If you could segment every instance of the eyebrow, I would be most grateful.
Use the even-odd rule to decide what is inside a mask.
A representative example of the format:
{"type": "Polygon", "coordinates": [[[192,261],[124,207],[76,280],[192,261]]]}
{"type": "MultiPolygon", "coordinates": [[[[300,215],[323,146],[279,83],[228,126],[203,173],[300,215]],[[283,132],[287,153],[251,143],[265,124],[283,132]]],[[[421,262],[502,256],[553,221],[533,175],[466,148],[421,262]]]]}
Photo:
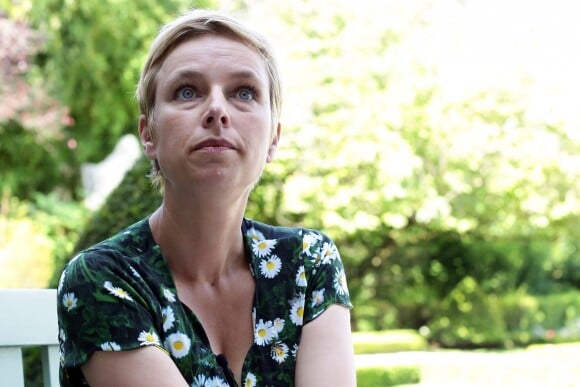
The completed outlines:
{"type": "MultiPolygon", "coordinates": [[[[196,70],[188,69],[183,69],[181,70],[177,70],[175,73],[171,74],[166,83],[171,84],[176,83],[183,79],[204,79],[204,73],[196,70]]],[[[262,83],[261,79],[254,71],[250,70],[240,70],[228,74],[228,77],[233,79],[240,80],[250,80],[262,83]]]]}

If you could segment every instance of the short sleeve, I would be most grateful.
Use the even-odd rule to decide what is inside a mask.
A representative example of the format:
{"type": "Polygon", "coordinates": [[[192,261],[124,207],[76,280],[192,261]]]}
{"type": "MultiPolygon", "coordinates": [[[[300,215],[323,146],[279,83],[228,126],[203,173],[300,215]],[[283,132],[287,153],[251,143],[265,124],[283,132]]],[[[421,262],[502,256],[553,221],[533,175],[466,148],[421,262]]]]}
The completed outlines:
{"type": "Polygon", "coordinates": [[[132,349],[147,345],[161,346],[158,330],[159,322],[155,321],[157,313],[154,309],[158,307],[151,299],[150,290],[146,287],[140,275],[132,266],[130,260],[115,256],[115,252],[105,251],[91,251],[79,254],[67,266],[61,276],[58,288],[58,306],[59,338],[61,353],[61,381],[65,372],[65,379],[80,373],[78,367],[84,364],[95,351],[120,351],[132,349]]]}
{"type": "Polygon", "coordinates": [[[313,231],[308,231],[303,236],[303,251],[306,270],[310,274],[308,281],[305,298],[304,313],[304,322],[305,324],[319,316],[323,312],[332,304],[339,304],[352,309],[344,266],[337,248],[333,241],[323,234],[313,231]]]}

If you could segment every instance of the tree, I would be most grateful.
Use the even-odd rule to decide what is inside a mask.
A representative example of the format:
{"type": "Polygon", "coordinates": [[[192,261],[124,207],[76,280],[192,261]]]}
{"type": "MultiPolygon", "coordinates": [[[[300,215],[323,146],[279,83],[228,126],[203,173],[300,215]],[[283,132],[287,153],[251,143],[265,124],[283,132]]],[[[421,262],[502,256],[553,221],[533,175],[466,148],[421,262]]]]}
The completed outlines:
{"type": "Polygon", "coordinates": [[[128,1],[99,0],[75,1],[53,0],[38,0],[30,11],[31,23],[47,35],[47,48],[36,58],[45,76],[54,82],[53,91],[70,110],[70,114],[74,121],[66,130],[67,135],[76,143],[74,157],[69,160],[77,172],[79,163],[100,161],[111,150],[121,135],[136,132],[138,111],[134,95],[135,86],[150,42],[161,24],[189,6],[208,7],[213,2],[201,0],[193,2],[182,0],[171,0],[153,3],[144,0],[128,1]]]}

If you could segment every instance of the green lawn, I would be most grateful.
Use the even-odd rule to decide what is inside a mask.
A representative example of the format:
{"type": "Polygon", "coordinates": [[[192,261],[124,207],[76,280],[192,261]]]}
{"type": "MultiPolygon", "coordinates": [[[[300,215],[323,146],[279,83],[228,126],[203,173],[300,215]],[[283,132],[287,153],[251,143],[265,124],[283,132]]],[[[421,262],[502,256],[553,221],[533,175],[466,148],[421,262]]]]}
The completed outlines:
{"type": "Polygon", "coordinates": [[[370,355],[370,354],[357,355],[357,368],[359,372],[359,387],[374,387],[416,383],[420,380],[418,386],[551,386],[580,386],[580,343],[575,344],[537,345],[525,349],[508,351],[456,351],[450,350],[401,352],[370,355]],[[418,375],[414,374],[413,367],[417,367],[418,375]],[[385,376],[385,370],[392,372],[385,376]]]}

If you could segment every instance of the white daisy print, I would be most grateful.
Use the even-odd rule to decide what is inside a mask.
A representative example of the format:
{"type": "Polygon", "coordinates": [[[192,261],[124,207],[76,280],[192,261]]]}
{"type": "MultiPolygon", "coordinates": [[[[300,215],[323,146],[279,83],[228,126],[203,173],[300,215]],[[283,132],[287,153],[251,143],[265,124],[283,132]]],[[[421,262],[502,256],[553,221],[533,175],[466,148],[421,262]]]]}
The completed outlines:
{"type": "Polygon", "coordinates": [[[313,291],[312,294],[312,304],[310,304],[314,307],[315,306],[321,305],[324,301],[324,295],[325,289],[320,289],[322,290],[313,291]]]}
{"type": "Polygon", "coordinates": [[[67,311],[71,311],[73,309],[77,306],[78,300],[74,293],[67,293],[63,295],[62,302],[65,307],[66,307],[67,311]]]}
{"type": "Polygon", "coordinates": [[[305,300],[305,296],[302,292],[298,297],[290,301],[291,310],[290,313],[290,318],[293,323],[297,326],[301,326],[303,323],[304,308],[305,300]]]}
{"type": "Polygon", "coordinates": [[[168,307],[162,309],[163,326],[163,330],[166,332],[173,327],[173,325],[175,321],[175,316],[173,310],[170,306],[166,306],[168,307]]]}
{"type": "Polygon", "coordinates": [[[247,235],[252,238],[253,241],[260,241],[265,239],[264,235],[259,231],[254,228],[251,229],[247,231],[247,235]]]}
{"type": "Polygon", "coordinates": [[[326,264],[330,262],[338,257],[338,250],[334,244],[332,243],[325,242],[323,245],[321,253],[321,257],[322,263],[326,264]]]}
{"type": "Polygon", "coordinates": [[[309,233],[303,236],[303,238],[302,249],[303,247],[303,253],[307,255],[308,256],[312,256],[313,254],[311,248],[321,239],[320,235],[313,233],[309,233]]]}
{"type": "Polygon", "coordinates": [[[196,375],[191,385],[191,387],[205,387],[207,378],[206,377],[206,376],[202,374],[197,374],[199,375],[196,375]]]}
{"type": "Polygon", "coordinates": [[[66,334],[64,330],[62,329],[60,329],[59,332],[59,338],[61,342],[67,341],[66,340],[66,334]]]}
{"type": "Polygon", "coordinates": [[[267,278],[271,279],[276,277],[280,271],[282,266],[282,263],[279,257],[275,255],[273,255],[267,259],[262,259],[260,263],[260,270],[262,275],[267,278]]]}
{"type": "Polygon", "coordinates": [[[284,362],[288,356],[289,350],[288,346],[284,343],[276,343],[276,344],[272,346],[271,353],[272,359],[279,363],[280,364],[284,362]]]}
{"type": "Polygon", "coordinates": [[[264,346],[271,343],[273,339],[273,322],[269,321],[264,322],[261,318],[255,325],[254,339],[256,344],[260,346],[264,346]]]}
{"type": "Polygon", "coordinates": [[[301,287],[305,287],[307,286],[307,282],[306,277],[305,270],[304,266],[300,266],[297,273],[296,278],[296,282],[297,286],[301,287]]]}
{"type": "Polygon", "coordinates": [[[349,294],[348,290],[346,277],[344,269],[337,269],[335,274],[334,287],[338,294],[342,295],[349,294]]]}
{"type": "Polygon", "coordinates": [[[228,384],[225,380],[218,376],[214,376],[214,377],[208,379],[206,382],[205,386],[208,387],[230,387],[229,382],[228,384]]]}
{"type": "Polygon", "coordinates": [[[138,341],[139,341],[141,346],[156,345],[160,345],[160,343],[158,335],[154,332],[141,331],[138,337],[138,341]]]}
{"type": "Polygon", "coordinates": [[[249,372],[248,373],[244,382],[244,387],[255,387],[257,383],[257,379],[256,377],[253,373],[249,372]]]}
{"type": "Polygon", "coordinates": [[[174,293],[170,290],[166,288],[163,288],[163,296],[170,302],[174,302],[176,301],[176,297],[174,293]]]}
{"type": "Polygon", "coordinates": [[[169,350],[174,357],[178,359],[186,356],[189,352],[191,344],[190,338],[186,335],[180,332],[176,332],[168,336],[165,342],[165,349],[169,348],[169,350]]]}
{"type": "Polygon", "coordinates": [[[293,357],[294,358],[296,359],[297,354],[299,347],[299,345],[295,343],[292,348],[291,353],[293,357]]]}
{"type": "Polygon", "coordinates": [[[281,318],[276,318],[273,322],[273,329],[276,333],[277,335],[282,332],[283,328],[284,328],[285,320],[281,318]]]}
{"type": "Polygon", "coordinates": [[[106,281],[105,283],[104,281],[104,286],[109,292],[111,294],[119,298],[128,300],[132,301],[132,299],[128,293],[123,289],[122,288],[113,286],[111,282],[110,281],[106,281]]]}
{"type": "Polygon", "coordinates": [[[277,242],[276,240],[253,240],[252,245],[253,253],[259,257],[260,258],[266,257],[266,256],[270,254],[271,251],[275,246],[277,242]]]}
{"type": "Polygon", "coordinates": [[[106,343],[102,343],[100,346],[103,351],[120,351],[121,349],[121,348],[117,343],[113,342],[104,342],[106,343]]]}

